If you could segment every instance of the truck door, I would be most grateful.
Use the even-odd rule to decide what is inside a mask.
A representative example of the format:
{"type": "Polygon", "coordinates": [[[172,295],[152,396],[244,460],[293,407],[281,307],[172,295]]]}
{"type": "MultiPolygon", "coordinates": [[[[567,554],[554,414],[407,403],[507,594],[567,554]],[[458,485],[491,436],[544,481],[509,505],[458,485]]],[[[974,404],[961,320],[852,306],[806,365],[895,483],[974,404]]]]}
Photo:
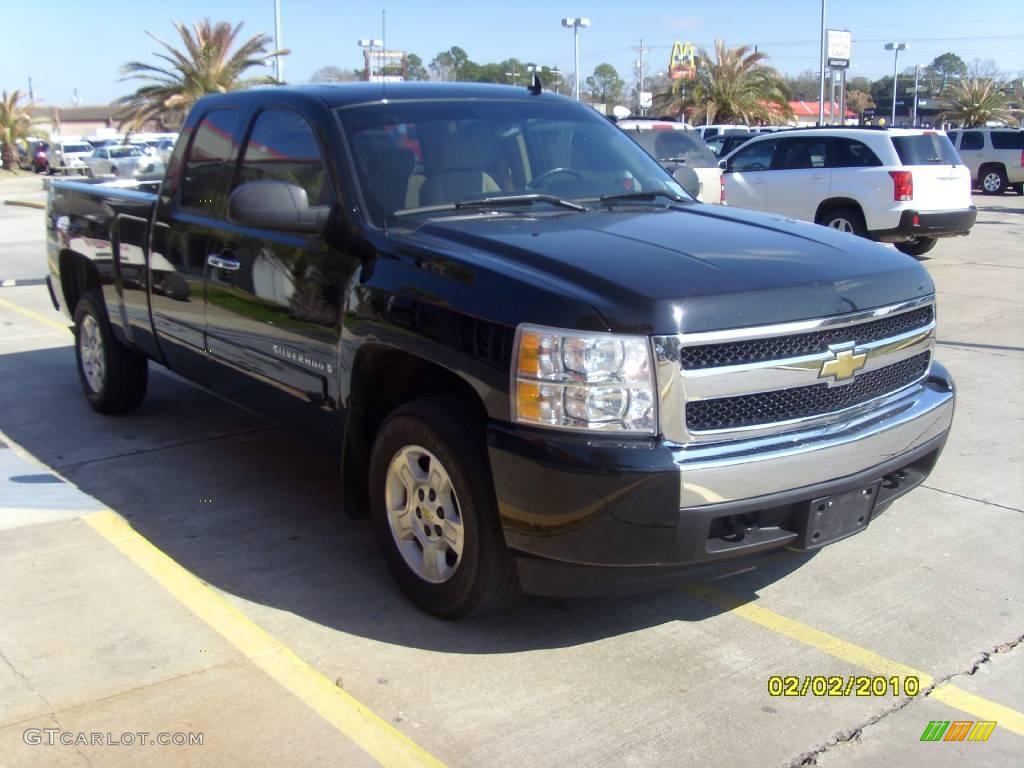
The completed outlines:
{"type": "Polygon", "coordinates": [[[206,265],[208,256],[224,250],[219,228],[237,155],[236,133],[237,111],[229,107],[209,110],[180,140],[186,147],[182,162],[168,166],[168,175],[161,189],[154,221],[149,263],[150,309],[163,352],[170,367],[188,377],[203,380],[202,372],[207,346],[205,335],[206,315],[206,265]]]}
{"type": "MultiPolygon", "coordinates": [[[[224,244],[218,258],[207,261],[207,336],[211,357],[316,409],[333,408],[343,289],[359,263],[325,233],[305,234],[251,228],[225,221],[224,244]]],[[[343,165],[329,163],[322,145],[305,116],[287,107],[270,107],[256,113],[242,155],[234,187],[259,180],[284,180],[305,189],[310,205],[332,205],[334,198],[330,173],[343,165]]]]}

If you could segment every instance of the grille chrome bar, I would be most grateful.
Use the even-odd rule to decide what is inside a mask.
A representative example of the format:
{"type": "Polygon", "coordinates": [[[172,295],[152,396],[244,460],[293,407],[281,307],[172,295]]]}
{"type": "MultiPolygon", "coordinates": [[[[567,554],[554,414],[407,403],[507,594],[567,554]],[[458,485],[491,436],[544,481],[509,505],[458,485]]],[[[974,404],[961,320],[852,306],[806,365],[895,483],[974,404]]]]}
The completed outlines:
{"type": "Polygon", "coordinates": [[[926,378],[935,344],[934,296],[929,296],[887,307],[835,317],[768,326],[703,333],[653,337],[661,414],[661,432],[668,440],[682,442],[717,441],[780,433],[803,427],[841,421],[870,409],[874,404],[900,390],[917,385],[926,378]],[[759,415],[765,418],[719,419],[727,427],[706,426],[717,422],[690,418],[686,406],[717,399],[724,411],[697,404],[695,410],[706,414],[730,413],[728,398],[746,401],[737,405],[793,403],[786,390],[815,391],[812,401],[822,407],[780,408],[775,419],[770,408],[759,415]],[[706,368],[707,356],[696,367],[688,353],[694,346],[713,347],[712,355],[715,362],[745,355],[755,360],[706,368]],[[838,355],[858,358],[853,371],[831,376],[838,355]],[[913,372],[913,381],[908,380],[907,360],[925,360],[923,373],[913,372]],[[780,359],[763,359],[765,354],[778,354],[780,359]],[[850,386],[857,388],[845,393],[836,390],[850,386]],[[877,382],[874,388],[864,386],[871,381],[877,382]],[[724,352],[719,345],[730,345],[724,352]]]}

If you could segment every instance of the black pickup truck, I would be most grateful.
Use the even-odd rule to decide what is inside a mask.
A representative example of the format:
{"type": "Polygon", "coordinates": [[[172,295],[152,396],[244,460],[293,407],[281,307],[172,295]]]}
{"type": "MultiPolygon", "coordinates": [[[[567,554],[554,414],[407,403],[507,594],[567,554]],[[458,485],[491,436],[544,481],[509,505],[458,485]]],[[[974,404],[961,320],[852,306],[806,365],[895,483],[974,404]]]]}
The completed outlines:
{"type": "Polygon", "coordinates": [[[495,609],[524,592],[568,596],[639,590],[749,568],[765,555],[814,549],[860,531],[930,472],[946,439],[954,410],[954,382],[933,357],[936,321],[933,282],[915,260],[857,237],[784,218],[695,203],[636,143],[590,108],[536,88],[410,83],[259,89],[202,98],[187,118],[163,179],[129,188],[63,180],[52,185],[47,218],[49,285],[54,303],[74,321],[80,382],[95,410],[112,414],[136,409],[144,397],[150,360],[286,424],[306,426],[338,454],[348,513],[368,512],[390,569],[413,602],[438,615],[456,617],[495,609]]]}

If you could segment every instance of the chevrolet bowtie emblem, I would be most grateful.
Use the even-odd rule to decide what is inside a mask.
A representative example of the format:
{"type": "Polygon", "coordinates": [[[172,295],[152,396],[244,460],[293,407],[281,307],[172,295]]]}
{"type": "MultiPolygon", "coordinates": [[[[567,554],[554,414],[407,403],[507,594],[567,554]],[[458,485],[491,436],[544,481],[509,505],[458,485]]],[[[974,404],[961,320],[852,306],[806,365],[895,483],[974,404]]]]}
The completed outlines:
{"type": "Polygon", "coordinates": [[[839,351],[832,350],[833,358],[823,362],[817,378],[834,377],[835,381],[844,381],[853,377],[856,372],[865,366],[868,356],[866,352],[857,352],[852,348],[839,351]]]}

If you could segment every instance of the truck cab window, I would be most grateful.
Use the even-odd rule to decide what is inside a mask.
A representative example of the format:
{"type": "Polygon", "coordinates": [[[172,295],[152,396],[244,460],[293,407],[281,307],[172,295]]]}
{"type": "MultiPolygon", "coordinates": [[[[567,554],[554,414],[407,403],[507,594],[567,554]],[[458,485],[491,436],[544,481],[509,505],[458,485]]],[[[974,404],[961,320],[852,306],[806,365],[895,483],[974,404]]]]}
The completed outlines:
{"type": "Polygon", "coordinates": [[[210,110],[196,129],[185,160],[180,199],[181,206],[196,209],[215,215],[222,206],[223,199],[229,183],[238,149],[233,136],[237,112],[233,109],[210,110]]]}
{"type": "Polygon", "coordinates": [[[302,187],[306,192],[311,206],[330,203],[330,189],[325,162],[312,129],[304,117],[291,109],[265,109],[257,117],[244,152],[238,184],[269,179],[286,181],[302,187]]]}

